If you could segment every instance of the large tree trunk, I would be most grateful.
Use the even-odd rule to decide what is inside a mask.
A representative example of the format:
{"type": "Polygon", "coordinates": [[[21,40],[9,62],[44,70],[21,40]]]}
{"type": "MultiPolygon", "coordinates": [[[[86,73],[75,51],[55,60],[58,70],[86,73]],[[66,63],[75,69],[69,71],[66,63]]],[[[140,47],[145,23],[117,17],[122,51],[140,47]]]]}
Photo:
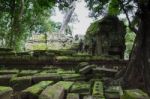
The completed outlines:
{"type": "Polygon", "coordinates": [[[145,89],[150,95],[150,9],[146,9],[149,7],[143,8],[141,8],[142,12],[140,15],[140,23],[138,32],[136,36],[135,47],[134,45],[133,51],[131,56],[130,61],[126,70],[125,73],[122,73],[123,78],[123,82],[127,82],[122,84],[127,86],[124,87],[134,88],[138,88],[145,89]]]}
{"type": "Polygon", "coordinates": [[[68,24],[69,23],[75,9],[75,5],[76,7],[75,2],[74,0],[70,5],[64,19],[60,29],[59,32],[60,33],[62,33],[63,34],[68,24]]]}
{"type": "Polygon", "coordinates": [[[21,30],[21,22],[23,14],[24,8],[24,0],[20,0],[20,1],[16,3],[16,2],[17,1],[13,0],[11,2],[11,7],[12,9],[10,13],[11,15],[11,25],[10,34],[7,41],[7,46],[14,49],[15,50],[19,49],[18,48],[18,44],[20,41],[20,37],[22,36],[20,36],[22,31],[21,30]]]}

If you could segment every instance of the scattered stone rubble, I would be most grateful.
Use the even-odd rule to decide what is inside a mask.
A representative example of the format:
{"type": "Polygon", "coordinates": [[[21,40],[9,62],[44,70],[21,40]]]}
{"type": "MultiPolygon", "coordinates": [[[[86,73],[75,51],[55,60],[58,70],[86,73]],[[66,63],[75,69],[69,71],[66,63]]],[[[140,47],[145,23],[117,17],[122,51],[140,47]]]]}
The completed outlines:
{"type": "MultiPolygon", "coordinates": [[[[106,82],[111,81],[110,79],[114,77],[118,70],[116,69],[108,68],[101,66],[100,66],[86,62],[81,62],[73,68],[68,69],[61,67],[52,66],[40,68],[33,69],[29,68],[30,69],[16,68],[11,68],[11,69],[1,66],[0,71],[0,99],[150,99],[148,95],[141,90],[139,89],[135,89],[125,90],[119,85],[113,85],[109,86],[106,82]]],[[[43,55],[43,50],[42,52],[37,51],[34,55],[36,57],[41,58],[40,54],[42,53],[43,55]]],[[[6,53],[8,54],[3,55],[3,57],[10,57],[10,54],[6,53]]],[[[20,53],[25,55],[24,57],[28,58],[28,54],[26,53],[20,53]]],[[[12,51],[9,48],[8,51],[12,51]]],[[[65,61],[69,61],[66,58],[65,61]]],[[[22,55],[18,57],[23,57],[22,55]]],[[[61,54],[59,55],[63,55],[65,54],[61,54]]],[[[59,54],[59,52],[56,53],[59,54]]]]}
{"type": "Polygon", "coordinates": [[[46,69],[38,70],[28,70],[10,69],[12,70],[6,69],[1,69],[0,72],[0,99],[150,99],[148,95],[141,90],[139,89],[123,90],[121,86],[117,85],[107,86],[105,83],[104,77],[109,77],[107,78],[113,77],[113,76],[117,71],[118,70],[111,69],[101,68],[96,65],[93,65],[86,62],[81,62],[76,68],[72,70],[68,70],[57,68],[52,68],[45,70],[46,69]]]}

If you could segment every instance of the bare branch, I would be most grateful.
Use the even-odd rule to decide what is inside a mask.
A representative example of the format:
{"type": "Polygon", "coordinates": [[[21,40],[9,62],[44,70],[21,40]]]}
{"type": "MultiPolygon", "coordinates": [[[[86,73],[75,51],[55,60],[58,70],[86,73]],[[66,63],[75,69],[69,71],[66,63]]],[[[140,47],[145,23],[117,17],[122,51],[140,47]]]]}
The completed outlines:
{"type": "Polygon", "coordinates": [[[135,27],[133,27],[129,17],[128,13],[124,7],[123,1],[121,0],[120,1],[121,9],[123,10],[125,14],[128,21],[129,27],[136,35],[138,31],[135,27]]]}

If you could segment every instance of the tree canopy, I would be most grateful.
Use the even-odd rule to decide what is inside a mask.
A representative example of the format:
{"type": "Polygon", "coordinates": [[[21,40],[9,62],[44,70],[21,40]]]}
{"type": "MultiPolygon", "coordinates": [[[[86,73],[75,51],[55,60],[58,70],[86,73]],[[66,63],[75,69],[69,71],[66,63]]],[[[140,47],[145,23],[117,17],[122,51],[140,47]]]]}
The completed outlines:
{"type": "Polygon", "coordinates": [[[3,46],[5,46],[18,50],[21,48],[20,45],[24,44],[25,41],[29,35],[33,32],[38,32],[36,31],[42,32],[49,31],[52,26],[50,26],[51,20],[47,21],[51,15],[52,9],[52,8],[55,4],[56,1],[54,0],[43,0],[45,1],[39,0],[1,0],[0,3],[0,7],[1,11],[0,16],[0,26],[1,24],[0,31],[1,29],[0,37],[3,38],[3,46]]]}

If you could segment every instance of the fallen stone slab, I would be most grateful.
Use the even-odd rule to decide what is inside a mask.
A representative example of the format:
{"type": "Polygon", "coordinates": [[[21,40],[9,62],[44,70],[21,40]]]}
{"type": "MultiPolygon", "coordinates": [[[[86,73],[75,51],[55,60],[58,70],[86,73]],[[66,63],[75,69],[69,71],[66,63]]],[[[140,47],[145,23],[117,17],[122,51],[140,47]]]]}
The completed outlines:
{"type": "Polygon", "coordinates": [[[123,95],[122,95],[121,99],[150,99],[150,96],[149,98],[148,94],[144,93],[142,90],[138,89],[133,89],[129,90],[125,90],[123,95]]]}
{"type": "Polygon", "coordinates": [[[32,81],[31,78],[33,77],[29,76],[25,76],[23,77],[13,77],[10,81],[10,83],[12,87],[14,90],[15,91],[19,91],[23,90],[28,87],[32,85],[32,81]]]}
{"type": "Polygon", "coordinates": [[[65,89],[62,87],[55,84],[56,85],[49,86],[45,89],[43,90],[39,97],[39,99],[64,99],[65,89]]]}
{"type": "Polygon", "coordinates": [[[79,72],[79,73],[84,74],[88,74],[91,70],[92,72],[93,67],[94,68],[96,67],[93,65],[89,65],[87,66],[86,66],[80,69],[79,72]]]}
{"type": "Polygon", "coordinates": [[[85,79],[85,77],[81,75],[76,73],[77,74],[61,74],[62,77],[64,81],[84,81],[85,79]]]}
{"type": "Polygon", "coordinates": [[[85,67],[86,66],[90,64],[87,62],[81,62],[81,64],[80,62],[78,66],[81,68],[85,67]]]}
{"type": "Polygon", "coordinates": [[[10,82],[9,84],[11,78],[15,77],[17,75],[15,74],[9,74],[7,75],[0,75],[0,85],[3,86],[9,86],[10,82]]]}
{"type": "Polygon", "coordinates": [[[10,87],[0,86],[0,99],[13,99],[11,98],[13,93],[13,89],[10,87]]]}
{"type": "Polygon", "coordinates": [[[59,74],[75,74],[75,71],[73,70],[62,70],[58,69],[57,72],[59,74]]]}
{"type": "Polygon", "coordinates": [[[75,67],[75,71],[78,72],[79,72],[80,69],[90,64],[87,62],[82,62],[80,63],[75,67]]]}
{"type": "Polygon", "coordinates": [[[108,99],[120,99],[123,94],[123,90],[122,90],[121,86],[108,86],[110,87],[106,88],[105,93],[105,97],[108,99]]]}
{"type": "Polygon", "coordinates": [[[92,94],[93,96],[98,97],[104,98],[104,92],[103,83],[100,81],[95,81],[93,86],[93,90],[92,94]]]}
{"type": "Polygon", "coordinates": [[[72,93],[81,93],[79,94],[84,93],[89,93],[90,89],[90,84],[86,82],[75,82],[71,88],[70,91],[72,93]]]}
{"type": "Polygon", "coordinates": [[[0,70],[0,75],[5,75],[12,74],[16,74],[20,71],[18,70],[0,70]]]}
{"type": "Polygon", "coordinates": [[[60,82],[56,83],[56,86],[60,86],[64,88],[66,90],[64,91],[69,91],[69,90],[73,84],[75,82],[67,81],[58,81],[60,82]]]}
{"type": "Polygon", "coordinates": [[[21,95],[21,99],[38,99],[39,94],[48,86],[53,84],[55,82],[51,81],[43,81],[39,82],[39,83],[27,88],[28,89],[23,90],[21,95]]]}
{"type": "Polygon", "coordinates": [[[30,76],[31,74],[31,76],[39,72],[38,70],[23,70],[19,72],[18,75],[19,76],[30,76]]]}
{"type": "Polygon", "coordinates": [[[32,75],[32,79],[33,83],[37,83],[41,81],[58,81],[62,80],[62,78],[59,74],[53,73],[46,73],[44,74],[37,74],[33,76],[32,75]]]}
{"type": "Polygon", "coordinates": [[[66,99],[80,99],[79,94],[77,93],[69,93],[68,92],[67,97],[66,99]]]}

